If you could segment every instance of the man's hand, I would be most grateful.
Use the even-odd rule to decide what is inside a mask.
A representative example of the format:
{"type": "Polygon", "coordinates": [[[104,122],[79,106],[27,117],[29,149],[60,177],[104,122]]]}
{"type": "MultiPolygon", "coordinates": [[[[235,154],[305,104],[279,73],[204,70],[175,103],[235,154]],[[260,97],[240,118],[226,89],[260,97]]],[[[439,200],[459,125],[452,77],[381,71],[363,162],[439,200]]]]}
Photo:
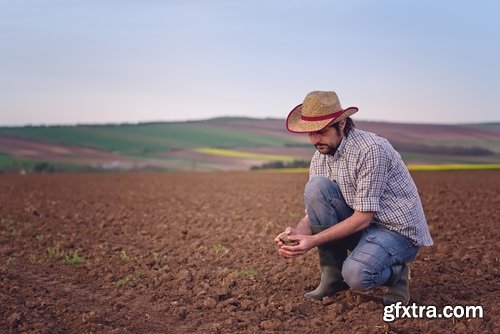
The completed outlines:
{"type": "Polygon", "coordinates": [[[274,240],[274,242],[277,248],[279,253],[284,257],[291,257],[301,255],[317,245],[311,246],[312,235],[311,237],[312,232],[309,223],[308,217],[306,214],[299,222],[295,228],[291,227],[287,227],[284,232],[280,233],[274,240]],[[281,239],[287,239],[290,243],[286,245],[281,239]],[[292,245],[291,243],[298,243],[298,245],[292,245]],[[286,238],[282,237],[286,236],[286,238]]]}
{"type": "MultiPolygon", "coordinates": [[[[295,235],[296,233],[295,229],[291,227],[287,227],[284,232],[280,233],[274,240],[274,242],[278,250],[284,245],[284,244],[282,240],[282,235],[284,234],[288,237],[292,235],[295,235]]],[[[291,240],[290,237],[289,239],[291,240]]]]}
{"type": "Polygon", "coordinates": [[[308,251],[316,246],[313,235],[291,235],[287,238],[292,241],[298,241],[298,245],[293,246],[291,245],[283,245],[279,247],[278,251],[281,256],[288,258],[299,256],[304,254],[308,251]]]}

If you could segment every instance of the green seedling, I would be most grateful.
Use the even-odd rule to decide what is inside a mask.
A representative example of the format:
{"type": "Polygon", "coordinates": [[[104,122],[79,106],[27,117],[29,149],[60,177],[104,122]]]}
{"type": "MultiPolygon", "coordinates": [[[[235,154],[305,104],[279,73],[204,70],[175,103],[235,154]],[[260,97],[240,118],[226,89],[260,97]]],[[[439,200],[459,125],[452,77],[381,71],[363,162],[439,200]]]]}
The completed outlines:
{"type": "Polygon", "coordinates": [[[4,264],[0,267],[1,269],[6,270],[13,264],[14,264],[15,260],[15,258],[13,256],[9,256],[6,260],[4,264]]]}
{"type": "Polygon", "coordinates": [[[127,286],[134,286],[137,282],[137,278],[131,277],[129,276],[119,280],[115,283],[118,288],[121,288],[127,286]]]}
{"type": "Polygon", "coordinates": [[[252,267],[249,267],[239,272],[238,274],[240,277],[244,277],[255,276],[256,274],[256,269],[252,267]]]}
{"type": "Polygon", "coordinates": [[[214,246],[214,250],[216,254],[222,256],[226,255],[229,251],[229,248],[222,244],[217,244],[215,245],[214,246]]]}
{"type": "Polygon", "coordinates": [[[151,251],[150,254],[154,261],[158,263],[160,262],[162,258],[160,254],[159,253],[155,251],[151,251]]]}
{"type": "Polygon", "coordinates": [[[30,255],[29,258],[30,263],[34,265],[41,265],[43,263],[42,259],[36,259],[38,258],[34,255],[30,255]]]}
{"type": "Polygon", "coordinates": [[[20,232],[16,227],[12,226],[8,229],[10,230],[10,235],[14,237],[19,236],[20,234],[20,232]]]}
{"type": "Polygon", "coordinates": [[[49,257],[50,258],[57,258],[62,257],[65,255],[63,250],[61,248],[61,242],[56,242],[53,247],[48,247],[47,250],[47,254],[49,257]]]}
{"type": "Polygon", "coordinates": [[[120,259],[124,261],[129,261],[130,259],[126,251],[124,250],[123,249],[120,253],[120,259]]]}
{"type": "Polygon", "coordinates": [[[0,219],[0,225],[2,225],[2,229],[0,229],[0,233],[3,235],[7,235],[16,236],[17,232],[16,228],[12,225],[16,224],[12,221],[5,219],[0,219]]]}
{"type": "Polygon", "coordinates": [[[8,267],[14,263],[15,262],[15,258],[13,256],[9,256],[6,261],[5,266],[8,267]]]}
{"type": "Polygon", "coordinates": [[[128,254],[126,250],[122,250],[120,253],[120,259],[126,262],[130,261],[134,261],[136,262],[138,261],[140,257],[138,256],[132,256],[128,254]]]}
{"type": "Polygon", "coordinates": [[[153,278],[153,284],[155,285],[159,285],[161,284],[163,280],[161,276],[157,276],[153,278]]]}
{"type": "Polygon", "coordinates": [[[83,257],[79,256],[77,251],[75,251],[73,255],[73,256],[64,255],[64,263],[68,265],[78,265],[84,262],[85,260],[83,257]]]}
{"type": "Polygon", "coordinates": [[[48,247],[47,249],[47,253],[49,257],[53,258],[54,257],[59,257],[60,255],[60,250],[54,247],[48,247]]]}

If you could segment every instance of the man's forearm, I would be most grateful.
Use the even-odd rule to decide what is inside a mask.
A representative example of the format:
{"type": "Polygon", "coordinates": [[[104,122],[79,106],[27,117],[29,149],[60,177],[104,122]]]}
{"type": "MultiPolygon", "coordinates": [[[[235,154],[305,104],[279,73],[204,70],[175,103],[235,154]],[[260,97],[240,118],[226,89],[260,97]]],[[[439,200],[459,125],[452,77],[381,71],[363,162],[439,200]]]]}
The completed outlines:
{"type": "Polygon", "coordinates": [[[373,217],[373,213],[369,212],[365,212],[355,211],[353,215],[339,223],[334,225],[320,233],[314,236],[314,242],[316,246],[321,245],[327,242],[342,239],[355,233],[367,227],[370,223],[373,217]]]}

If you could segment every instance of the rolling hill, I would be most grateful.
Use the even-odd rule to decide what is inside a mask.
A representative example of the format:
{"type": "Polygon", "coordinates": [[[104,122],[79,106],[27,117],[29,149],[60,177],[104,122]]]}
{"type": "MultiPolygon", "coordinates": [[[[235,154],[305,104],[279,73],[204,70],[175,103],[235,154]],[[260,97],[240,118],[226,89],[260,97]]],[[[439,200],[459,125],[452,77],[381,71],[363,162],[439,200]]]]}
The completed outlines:
{"type": "MultiPolygon", "coordinates": [[[[189,170],[208,171],[245,170],[271,162],[283,165],[294,165],[295,160],[306,161],[297,165],[306,165],[314,150],[306,136],[287,132],[282,119],[217,118],[206,120],[186,122],[53,126],[0,127],[0,170],[34,170],[45,171],[72,170],[114,170],[157,169],[177,171],[189,170]]],[[[450,125],[389,123],[383,122],[356,121],[357,128],[376,133],[388,139],[401,154],[407,164],[500,164],[500,123],[450,125]]]]}

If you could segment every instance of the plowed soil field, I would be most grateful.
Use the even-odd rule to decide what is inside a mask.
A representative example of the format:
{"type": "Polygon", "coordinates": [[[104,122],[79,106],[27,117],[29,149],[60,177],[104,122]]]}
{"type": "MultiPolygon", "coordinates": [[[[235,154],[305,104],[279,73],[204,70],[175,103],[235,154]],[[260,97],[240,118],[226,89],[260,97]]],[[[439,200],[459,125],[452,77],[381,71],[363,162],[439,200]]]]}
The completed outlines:
{"type": "Polygon", "coordinates": [[[500,172],[425,172],[413,174],[421,195],[435,245],[422,249],[412,265],[411,302],[417,305],[435,305],[440,312],[444,306],[481,305],[484,312],[483,318],[423,319],[404,318],[389,322],[383,321],[382,288],[368,293],[348,291],[315,303],[303,299],[303,293],[314,288],[319,280],[317,251],[313,250],[301,258],[290,260],[281,259],[273,246],[273,238],[287,226],[294,225],[303,214],[302,190],[307,180],[306,174],[234,173],[120,174],[0,175],[0,333],[11,333],[359,333],[499,333],[500,299],[499,253],[500,247],[500,172]]]}

